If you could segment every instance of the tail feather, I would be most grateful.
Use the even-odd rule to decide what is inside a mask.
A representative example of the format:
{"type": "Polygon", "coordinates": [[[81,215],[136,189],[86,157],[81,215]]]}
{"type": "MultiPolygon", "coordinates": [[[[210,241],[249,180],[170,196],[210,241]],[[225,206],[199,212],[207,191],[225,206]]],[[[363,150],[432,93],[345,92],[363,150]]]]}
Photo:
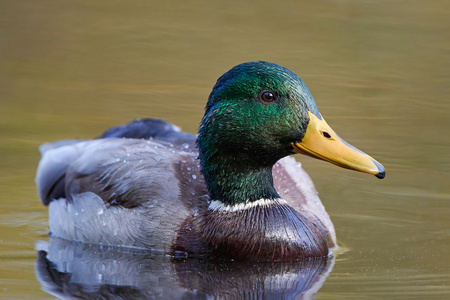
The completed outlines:
{"type": "Polygon", "coordinates": [[[52,143],[45,144],[40,147],[40,149],[42,156],[41,160],[38,166],[35,180],[39,196],[43,204],[47,205],[54,199],[65,197],[65,176],[67,169],[74,160],[79,156],[79,152],[77,148],[72,145],[80,142],[80,140],[65,140],[52,143]]]}

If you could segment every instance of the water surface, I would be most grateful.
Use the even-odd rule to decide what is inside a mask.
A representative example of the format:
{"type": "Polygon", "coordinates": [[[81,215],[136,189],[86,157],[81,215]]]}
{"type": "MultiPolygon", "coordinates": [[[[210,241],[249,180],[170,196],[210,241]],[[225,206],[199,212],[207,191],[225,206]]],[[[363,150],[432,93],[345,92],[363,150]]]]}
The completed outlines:
{"type": "MultiPolygon", "coordinates": [[[[47,209],[40,204],[33,181],[39,157],[38,146],[45,142],[67,138],[90,138],[98,135],[108,127],[140,117],[159,117],[179,125],[186,131],[196,132],[209,91],[219,76],[233,66],[244,61],[265,60],[280,64],[296,72],[308,85],[322,114],[338,133],[350,143],[377,158],[387,169],[387,178],[381,181],[372,176],[349,171],[305,157],[297,157],[311,176],[334,223],[341,247],[331,271],[317,293],[317,299],[365,298],[370,299],[447,299],[450,295],[450,140],[446,134],[450,126],[450,3],[444,0],[422,1],[248,1],[211,2],[207,1],[172,2],[156,1],[134,4],[118,1],[50,1],[3,1],[0,5],[0,205],[0,298],[53,298],[44,292],[35,274],[36,240],[48,241],[47,209]]],[[[202,285],[184,284],[199,289],[199,295],[213,295],[202,285]]],[[[288,272],[294,281],[303,275],[300,267],[288,272]]],[[[211,271],[211,278],[229,282],[231,277],[213,277],[220,273],[211,271]]],[[[256,274],[264,277],[277,272],[271,269],[256,274]]],[[[183,286],[172,272],[166,277],[183,286]]]]}

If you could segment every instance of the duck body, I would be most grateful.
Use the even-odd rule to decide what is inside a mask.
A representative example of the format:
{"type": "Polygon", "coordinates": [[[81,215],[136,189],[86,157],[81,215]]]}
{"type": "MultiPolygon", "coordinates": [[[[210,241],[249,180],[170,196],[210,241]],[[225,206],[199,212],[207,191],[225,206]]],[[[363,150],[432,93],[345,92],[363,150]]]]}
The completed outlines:
{"type": "MultiPolygon", "coordinates": [[[[309,128],[313,114],[321,117],[309,92],[303,82],[293,72],[274,64],[263,62],[254,62],[236,66],[219,79],[210,96],[198,136],[182,132],[175,126],[158,119],[137,120],[128,124],[110,129],[97,139],[84,141],[67,140],[41,146],[42,158],[37,171],[36,181],[41,201],[49,207],[50,232],[54,236],[81,242],[144,248],[180,256],[263,261],[288,261],[327,256],[336,243],[334,227],[319,198],[310,178],[290,154],[307,152],[300,143],[309,139],[309,128]]],[[[344,165],[339,161],[335,164],[378,175],[385,172],[371,157],[359,167],[344,165]]]]}
{"type": "MultiPolygon", "coordinates": [[[[333,225],[320,201],[309,177],[292,157],[283,158],[274,167],[274,184],[282,193],[284,201],[271,201],[233,211],[225,206],[216,211],[208,208],[212,202],[201,174],[197,148],[187,140],[181,145],[169,144],[165,141],[110,137],[87,141],[71,141],[53,148],[51,144],[44,147],[44,154],[38,172],[38,185],[44,204],[49,204],[50,230],[52,236],[89,243],[127,246],[157,250],[177,256],[248,259],[258,257],[257,251],[274,251],[280,248],[280,239],[285,239],[286,250],[292,241],[298,239],[303,247],[313,249],[315,256],[327,256],[329,247],[335,247],[335,235],[333,225]],[[272,223],[271,233],[278,238],[271,242],[273,249],[269,250],[266,245],[260,250],[261,234],[268,220],[272,223]],[[59,188],[55,188],[53,174],[63,174],[64,181],[59,188]],[[223,249],[242,250],[244,245],[253,246],[254,250],[245,249],[244,253],[235,253],[223,249]],[[223,236],[232,235],[233,231],[238,234],[225,246],[223,236]],[[248,222],[252,222],[252,232],[245,230],[248,222]],[[318,241],[307,236],[323,237],[318,241]]],[[[299,252],[296,248],[285,260],[300,259],[299,252]]],[[[148,123],[161,121],[149,119],[148,123]]]]}

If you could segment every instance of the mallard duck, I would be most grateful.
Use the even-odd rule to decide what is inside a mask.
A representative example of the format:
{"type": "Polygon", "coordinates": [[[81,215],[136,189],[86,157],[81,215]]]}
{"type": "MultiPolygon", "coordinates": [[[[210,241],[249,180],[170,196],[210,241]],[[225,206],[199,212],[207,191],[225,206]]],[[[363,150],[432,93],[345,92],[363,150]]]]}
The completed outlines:
{"type": "Polygon", "coordinates": [[[181,132],[177,127],[161,120],[154,119],[138,120],[127,125],[112,128],[96,139],[80,141],[75,140],[61,141],[41,146],[42,158],[38,167],[36,179],[39,195],[43,204],[49,205],[49,223],[51,236],[83,242],[144,248],[173,255],[205,258],[264,261],[290,261],[329,255],[329,250],[336,246],[335,231],[331,221],[319,199],[310,178],[290,155],[300,153],[327,161],[342,167],[372,174],[379,178],[385,178],[384,167],[371,157],[346,143],[334,132],[321,115],[308,88],[294,72],[276,64],[260,61],[245,63],[235,66],[219,78],[209,97],[197,136],[181,132]]]}

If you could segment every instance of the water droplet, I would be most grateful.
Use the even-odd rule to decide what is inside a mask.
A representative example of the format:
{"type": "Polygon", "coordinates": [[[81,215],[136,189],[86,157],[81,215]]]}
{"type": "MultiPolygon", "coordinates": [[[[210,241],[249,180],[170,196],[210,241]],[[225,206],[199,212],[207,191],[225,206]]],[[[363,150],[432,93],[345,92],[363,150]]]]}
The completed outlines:
{"type": "Polygon", "coordinates": [[[198,177],[194,174],[193,173],[192,177],[194,180],[198,177]]]}
{"type": "Polygon", "coordinates": [[[97,210],[97,214],[100,215],[102,215],[104,212],[102,208],[101,208],[97,210]]]}

